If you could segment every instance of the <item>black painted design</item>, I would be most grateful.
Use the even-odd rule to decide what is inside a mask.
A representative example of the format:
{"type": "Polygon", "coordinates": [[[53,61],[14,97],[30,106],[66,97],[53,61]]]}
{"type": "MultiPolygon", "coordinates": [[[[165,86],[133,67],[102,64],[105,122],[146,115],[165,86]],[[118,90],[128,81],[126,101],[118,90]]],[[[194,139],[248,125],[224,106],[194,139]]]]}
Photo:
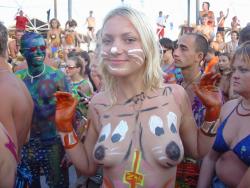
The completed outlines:
{"type": "Polygon", "coordinates": [[[100,147],[99,145],[95,151],[94,155],[97,160],[103,160],[105,156],[105,150],[104,146],[100,145],[100,147]]]}
{"type": "Polygon", "coordinates": [[[133,102],[135,104],[142,103],[145,99],[146,97],[144,92],[142,92],[139,94],[134,96],[126,101],[125,104],[127,104],[131,102],[133,102]]]}
{"type": "Polygon", "coordinates": [[[146,108],[141,110],[141,112],[144,112],[154,110],[158,108],[157,106],[153,106],[155,107],[146,108]]]}
{"type": "Polygon", "coordinates": [[[178,161],[180,157],[180,149],[178,145],[175,143],[177,142],[171,141],[167,146],[165,151],[168,158],[169,158],[174,161],[178,161]]]}
{"type": "Polygon", "coordinates": [[[164,134],[164,129],[161,127],[156,127],[155,130],[155,134],[156,136],[160,136],[164,134]]]}
{"type": "Polygon", "coordinates": [[[132,145],[132,141],[131,139],[129,147],[124,158],[124,160],[128,160],[129,156],[131,152],[132,145]]]}
{"type": "Polygon", "coordinates": [[[172,88],[168,86],[164,88],[163,95],[167,96],[171,94],[172,92],[172,88]]]}
{"type": "Polygon", "coordinates": [[[134,116],[134,114],[119,114],[118,117],[127,117],[134,116]]]}
{"type": "Polygon", "coordinates": [[[107,119],[111,116],[109,115],[103,115],[104,120],[105,119],[107,119]]]}
{"type": "Polygon", "coordinates": [[[113,135],[112,134],[111,141],[114,143],[119,142],[122,137],[121,134],[117,133],[113,135]]]}
{"type": "Polygon", "coordinates": [[[142,134],[143,136],[142,132],[143,134],[143,128],[140,122],[140,128],[139,141],[141,152],[142,156],[142,160],[143,158],[145,161],[144,148],[143,150],[142,139],[142,134]]]}
{"type": "Polygon", "coordinates": [[[177,131],[175,125],[172,123],[170,127],[171,132],[173,133],[177,133],[177,131]]]}
{"type": "Polygon", "coordinates": [[[162,104],[162,106],[165,106],[169,104],[170,103],[166,103],[162,104]]]}
{"type": "Polygon", "coordinates": [[[105,135],[101,135],[98,141],[99,143],[105,140],[106,139],[106,135],[104,134],[105,135]]]}

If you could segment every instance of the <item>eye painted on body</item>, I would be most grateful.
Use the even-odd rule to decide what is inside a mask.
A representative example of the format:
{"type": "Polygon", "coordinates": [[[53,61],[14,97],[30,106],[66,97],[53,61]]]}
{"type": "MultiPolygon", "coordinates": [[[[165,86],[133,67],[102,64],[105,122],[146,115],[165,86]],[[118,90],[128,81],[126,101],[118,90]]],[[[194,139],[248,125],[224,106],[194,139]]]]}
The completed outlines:
{"type": "Polygon", "coordinates": [[[168,126],[171,132],[175,134],[176,132],[177,134],[177,127],[176,129],[177,123],[177,117],[175,113],[171,112],[169,112],[167,116],[167,118],[168,126]]]}
{"type": "Polygon", "coordinates": [[[154,115],[150,117],[149,124],[150,130],[154,135],[159,136],[163,135],[165,133],[164,130],[163,122],[161,118],[158,116],[154,115]]]}
{"type": "Polygon", "coordinates": [[[122,120],[121,120],[118,125],[115,129],[111,137],[111,141],[114,143],[122,141],[125,137],[126,134],[128,130],[128,126],[126,121],[122,120]]]}
{"type": "Polygon", "coordinates": [[[98,141],[99,143],[102,142],[107,139],[111,131],[111,124],[109,123],[106,125],[105,125],[101,131],[98,141]]]}

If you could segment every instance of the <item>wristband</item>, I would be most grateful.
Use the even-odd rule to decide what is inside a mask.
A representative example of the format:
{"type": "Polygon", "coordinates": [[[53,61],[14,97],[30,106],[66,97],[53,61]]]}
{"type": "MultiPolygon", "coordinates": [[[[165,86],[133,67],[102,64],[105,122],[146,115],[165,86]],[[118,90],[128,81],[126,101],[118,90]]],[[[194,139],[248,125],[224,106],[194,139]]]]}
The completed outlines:
{"type": "Polygon", "coordinates": [[[203,134],[210,137],[214,137],[215,136],[217,132],[217,128],[216,123],[218,121],[207,122],[209,121],[204,121],[202,124],[200,129],[203,134]]]}
{"type": "Polygon", "coordinates": [[[79,140],[75,132],[76,131],[71,131],[73,132],[63,133],[62,132],[60,133],[61,137],[62,143],[65,149],[70,149],[74,147],[79,141],[79,140]]]}

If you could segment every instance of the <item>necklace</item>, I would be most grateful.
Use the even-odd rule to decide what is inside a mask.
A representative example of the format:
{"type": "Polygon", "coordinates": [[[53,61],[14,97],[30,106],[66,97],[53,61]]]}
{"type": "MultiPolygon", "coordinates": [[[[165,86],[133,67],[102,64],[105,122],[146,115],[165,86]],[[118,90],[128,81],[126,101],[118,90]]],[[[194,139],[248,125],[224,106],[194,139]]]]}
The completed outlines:
{"type": "Polygon", "coordinates": [[[29,72],[27,68],[27,74],[31,79],[31,83],[33,83],[33,79],[36,78],[40,77],[45,71],[46,66],[43,64],[43,71],[37,75],[36,76],[32,76],[29,72]]]}
{"type": "Polygon", "coordinates": [[[250,109],[245,107],[243,104],[243,100],[242,99],[240,103],[242,108],[247,111],[250,111],[250,109]]]}
{"type": "Polygon", "coordinates": [[[250,109],[248,109],[244,107],[243,106],[242,101],[244,100],[241,100],[237,106],[236,109],[236,113],[240,116],[244,116],[242,117],[249,116],[250,116],[250,113],[244,114],[240,113],[239,110],[239,105],[241,105],[242,109],[247,110],[245,111],[250,111],[250,109]]]}
{"type": "Polygon", "coordinates": [[[182,85],[184,89],[187,89],[189,85],[191,85],[197,78],[201,76],[201,72],[198,72],[198,74],[194,76],[194,78],[189,82],[185,84],[185,80],[182,85]]]}

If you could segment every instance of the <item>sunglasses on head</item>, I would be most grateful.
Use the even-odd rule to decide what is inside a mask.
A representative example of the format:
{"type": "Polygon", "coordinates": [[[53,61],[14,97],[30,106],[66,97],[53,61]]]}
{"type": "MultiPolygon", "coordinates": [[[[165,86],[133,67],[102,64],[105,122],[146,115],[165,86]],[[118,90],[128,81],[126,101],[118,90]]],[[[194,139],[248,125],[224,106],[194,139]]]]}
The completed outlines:
{"type": "Polygon", "coordinates": [[[38,50],[38,47],[41,51],[45,51],[46,50],[46,46],[33,46],[35,47],[25,48],[31,52],[34,52],[38,50]]]}

